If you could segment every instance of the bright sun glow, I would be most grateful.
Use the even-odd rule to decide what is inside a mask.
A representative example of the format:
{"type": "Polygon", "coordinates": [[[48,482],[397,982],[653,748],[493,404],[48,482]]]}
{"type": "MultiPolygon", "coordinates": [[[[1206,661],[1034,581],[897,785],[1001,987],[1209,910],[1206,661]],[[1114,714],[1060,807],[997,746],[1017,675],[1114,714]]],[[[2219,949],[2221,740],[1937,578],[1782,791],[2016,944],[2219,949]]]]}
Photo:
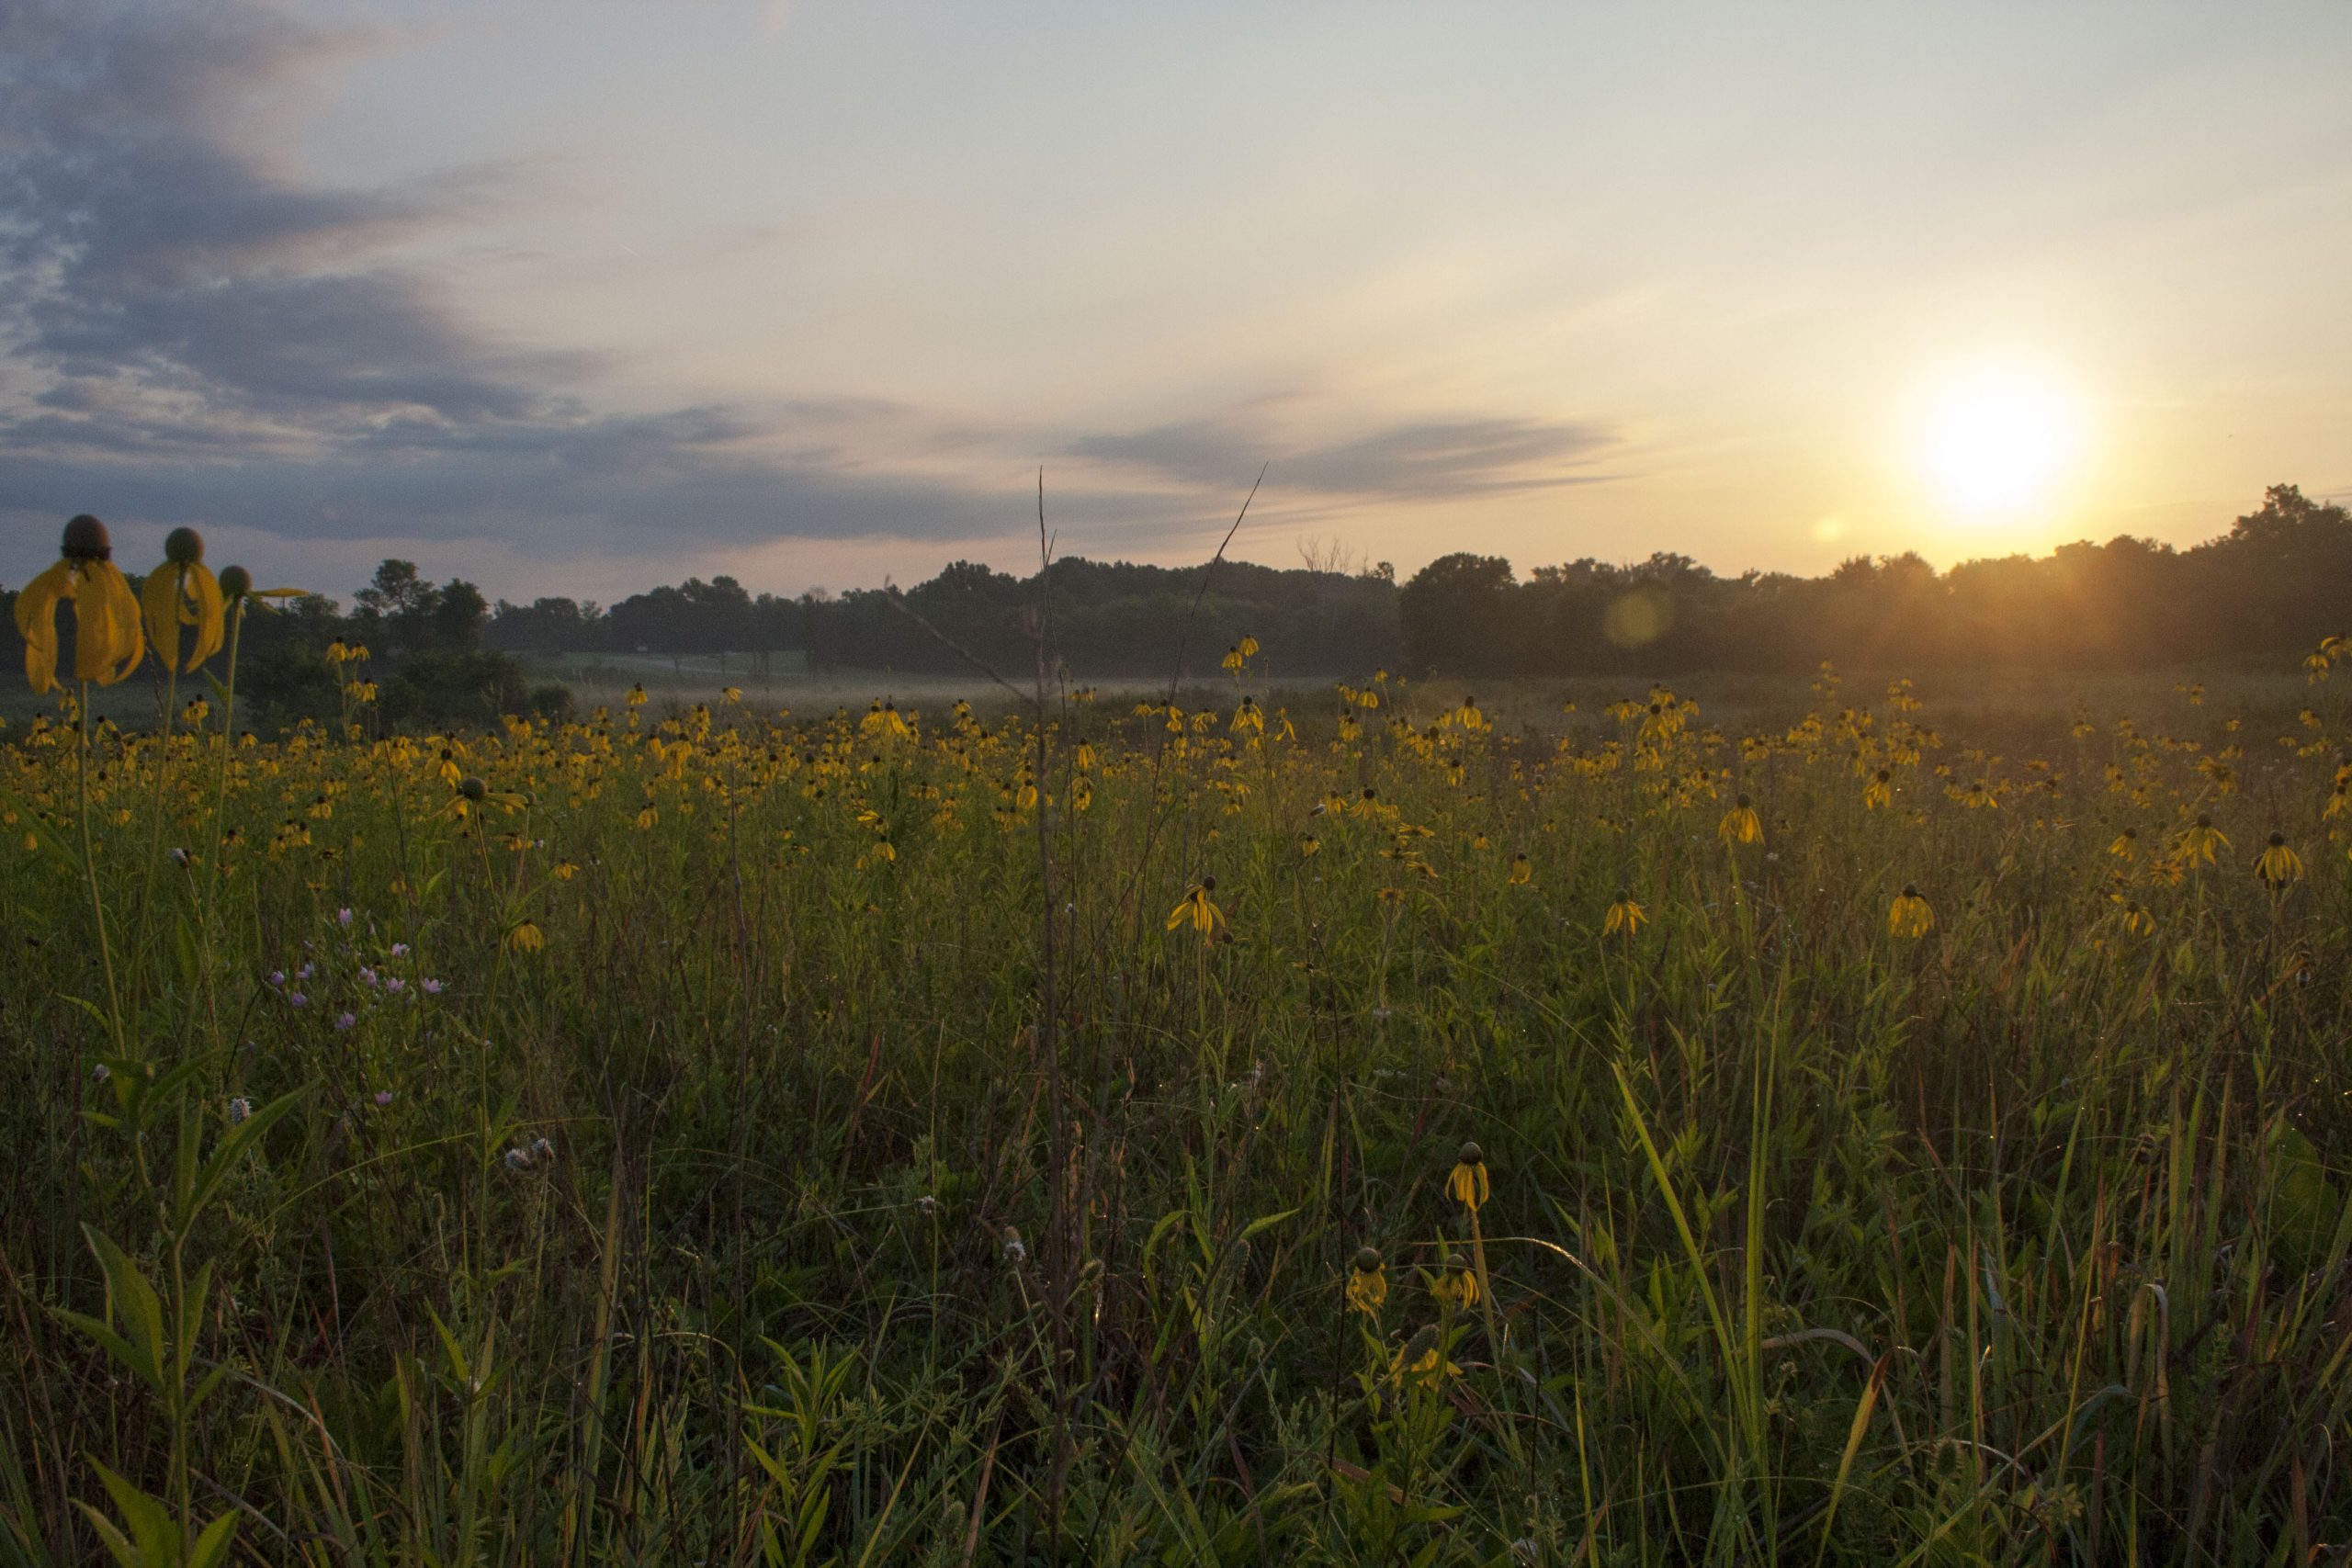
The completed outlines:
{"type": "Polygon", "coordinates": [[[1979,367],[1943,382],[1929,398],[1919,452],[1920,466],[1944,507],[1957,519],[1973,521],[2016,519],[2047,508],[2056,488],[2080,457],[2084,433],[2080,402],[2061,382],[2046,374],[2013,365],[1979,367]]]}

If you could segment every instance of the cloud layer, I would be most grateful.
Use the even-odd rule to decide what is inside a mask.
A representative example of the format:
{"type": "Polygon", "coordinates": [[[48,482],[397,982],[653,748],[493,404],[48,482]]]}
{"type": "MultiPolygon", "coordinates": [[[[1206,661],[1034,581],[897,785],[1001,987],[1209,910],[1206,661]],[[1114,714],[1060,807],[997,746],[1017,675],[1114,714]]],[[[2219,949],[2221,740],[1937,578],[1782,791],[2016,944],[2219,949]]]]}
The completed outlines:
{"type": "Polygon", "coordinates": [[[1125,434],[1084,436],[1069,446],[1071,456],[1134,468],[1190,484],[1226,484],[1267,462],[1270,485],[1344,499],[1435,501],[1555,487],[1607,477],[1589,469],[1591,459],[1612,444],[1611,433],[1594,423],[1498,418],[1408,422],[1327,441],[1270,444],[1262,423],[1231,416],[1171,423],[1125,434]]]}
{"type": "Polygon", "coordinates": [[[598,413],[563,391],[596,367],[583,356],[507,352],[458,323],[401,248],[461,222],[499,182],[486,171],[465,171],[424,188],[342,189],[305,186],[255,141],[256,106],[292,98],[371,38],[314,29],[276,10],[85,6],[36,2],[0,19],[1,325],[12,344],[11,382],[29,382],[0,412],[7,508],[32,516],[89,508],[151,520],[228,520],[297,537],[494,537],[531,554],[653,553],[684,546],[888,534],[948,540],[1002,531],[1006,498],[915,475],[866,475],[809,454],[889,409],[853,403],[769,412],[703,405],[649,414],[598,413]]]}
{"type": "Polygon", "coordinates": [[[1593,426],[1505,418],[1370,423],[1310,440],[1278,436],[1262,405],[1092,436],[1016,428],[985,431],[871,396],[808,399],[758,407],[723,400],[632,413],[597,409],[598,357],[497,343],[449,307],[431,257],[490,209],[537,196],[524,173],[489,164],[380,187],[321,184],[282,151],[305,106],[367,52],[404,47],[397,36],[315,26],[260,4],[146,5],[24,0],[0,13],[0,514],[28,523],[87,509],[130,521],[232,525],[291,540],[490,540],[524,558],[695,556],[790,538],[954,543],[1004,536],[1020,527],[1035,457],[1056,455],[1057,489],[1097,541],[1170,544],[1227,515],[1232,497],[1268,461],[1270,502],[1447,500],[1577,482],[1609,438],[1593,426]]]}

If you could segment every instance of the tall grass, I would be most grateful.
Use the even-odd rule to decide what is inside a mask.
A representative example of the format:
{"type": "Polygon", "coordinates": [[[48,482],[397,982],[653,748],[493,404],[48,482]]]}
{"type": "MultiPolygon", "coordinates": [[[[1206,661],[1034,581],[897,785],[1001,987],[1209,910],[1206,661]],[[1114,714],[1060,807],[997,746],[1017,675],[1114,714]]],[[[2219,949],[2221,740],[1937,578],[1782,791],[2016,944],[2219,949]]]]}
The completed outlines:
{"type": "Polygon", "coordinates": [[[1756,692],[1731,736],[1668,694],[1503,732],[1461,702],[1388,682],[1380,707],[1256,694],[1264,736],[1236,718],[1241,689],[1116,708],[1057,694],[1045,737],[1017,713],[756,714],[737,704],[411,739],[355,722],[245,744],[204,716],[158,736],[40,722],[0,755],[0,1060],[10,1078],[0,1180],[0,1560],[303,1562],[2312,1562],[2352,1538],[2343,1454],[2352,1382],[2345,818],[2327,817],[2343,730],[2286,678],[2227,712],[2152,682],[2113,713],[1928,732],[1907,698],[1756,692]],[[1463,1142],[1482,1145],[1493,1195],[1473,1213],[1446,1191],[1463,1142]],[[1925,938],[1890,934],[1889,904],[1908,882],[1936,911],[1925,938]],[[1354,1311],[1346,1290],[1362,1247],[1379,1249],[1385,1303],[1354,1311]],[[1735,791],[1755,798],[1764,841],[1726,844],[1716,829],[1735,791]],[[1226,920],[1216,942],[1168,915],[1197,886],[1226,920]],[[2274,829],[2305,866],[2281,886],[2251,869],[2274,829]],[[2208,865],[2174,848],[2199,812],[2231,840],[2208,865]],[[1601,934],[1622,889],[1648,917],[1633,936],[1601,934]]]}

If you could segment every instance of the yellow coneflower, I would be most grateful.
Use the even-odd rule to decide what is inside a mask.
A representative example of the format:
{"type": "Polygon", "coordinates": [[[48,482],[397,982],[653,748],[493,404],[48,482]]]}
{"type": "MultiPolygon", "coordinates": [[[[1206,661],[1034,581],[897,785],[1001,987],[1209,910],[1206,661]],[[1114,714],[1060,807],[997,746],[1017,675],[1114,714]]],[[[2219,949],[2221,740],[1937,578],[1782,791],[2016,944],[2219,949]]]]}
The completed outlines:
{"type": "Polygon", "coordinates": [[[2209,815],[2200,814],[2189,827],[2183,829],[2176,841],[2175,855],[2185,863],[2192,865],[2198,863],[2215,863],[2216,851],[2230,848],[2230,840],[2212,823],[2209,815]]]}
{"type": "Polygon", "coordinates": [[[1748,795],[1743,793],[1736,796],[1734,807],[1724,814],[1718,827],[1719,837],[1728,845],[1758,842],[1762,838],[1760,821],[1748,795]]]}
{"type": "Polygon", "coordinates": [[[1532,883],[1532,865],[1525,852],[1514,853],[1507,879],[1510,886],[1526,886],[1532,883]]]}
{"type": "Polygon", "coordinates": [[[633,707],[642,705],[649,700],[647,693],[641,682],[634,683],[625,699],[628,705],[633,707]]]}
{"type": "Polygon", "coordinates": [[[871,702],[868,713],[860,721],[861,734],[889,739],[905,739],[912,734],[911,728],[896,707],[894,699],[876,699],[871,702]]]}
{"type": "Polygon", "coordinates": [[[1386,1301],[1387,1286],[1382,1256],[1377,1248],[1368,1246],[1359,1249],[1354,1257],[1345,1292],[1347,1306],[1368,1316],[1376,1316],[1386,1301]]]}
{"type": "Polygon", "coordinates": [[[1430,1283],[1431,1293],[1454,1311],[1466,1311],[1476,1304],[1481,1296],[1476,1273],[1458,1257],[1449,1254],[1442,1262],[1430,1283]]]}
{"type": "Polygon", "coordinates": [[[1300,834],[1297,843],[1297,852],[1301,859],[1310,858],[1318,853],[1322,846],[1319,838],[1312,833],[1300,834]]]}
{"type": "Polygon", "coordinates": [[[503,939],[503,944],[509,953],[537,953],[546,946],[545,935],[537,924],[525,919],[509,928],[503,939]]]}
{"type": "Polygon", "coordinates": [[[58,643],[54,614],[58,603],[71,600],[75,605],[74,679],[108,686],[120,681],[134,670],[142,655],[140,604],[119,568],[112,564],[110,538],[103,523],[87,513],[75,516],[63,528],[60,560],[33,579],[17,595],[15,611],[16,625],[25,643],[25,665],[29,684],[38,695],[54,689],[58,643]]]}
{"type": "Polygon", "coordinates": [[[1866,809],[1875,809],[1892,805],[1891,771],[1882,767],[1874,772],[1863,793],[1863,802],[1866,809]]]}
{"type": "Polygon", "coordinates": [[[1202,935],[1204,942],[1213,943],[1226,923],[1226,917],[1210,897],[1216,886],[1216,878],[1210,874],[1193,886],[1167,918],[1166,930],[1172,931],[1188,922],[1202,935]]]}
{"type": "Polygon", "coordinates": [[[148,638],[167,669],[191,672],[221,648],[225,633],[224,605],[218,581],[203,561],[204,540],[194,528],[182,527],[172,530],[165,539],[165,561],[145,579],[141,595],[148,638]],[[181,662],[181,627],[195,628],[181,662]]]}
{"type": "Polygon", "coordinates": [[[2139,854],[2136,829],[2126,827],[2107,848],[2109,854],[2129,863],[2137,861],[2139,854]]]}
{"type": "Polygon", "coordinates": [[[1926,935],[1935,923],[1932,908],[1913,884],[1905,884],[1891,905],[1888,926],[1890,934],[1916,939],[1926,935]]]}
{"type": "Polygon", "coordinates": [[[1453,723],[1461,728],[1475,732],[1482,731],[1489,727],[1474,696],[1466,695],[1450,716],[1453,723]]]}
{"type": "Polygon", "coordinates": [[[2153,915],[2135,900],[2124,898],[2119,895],[2113,897],[2120,908],[2120,919],[2124,931],[2134,935],[2149,935],[2155,931],[2155,922],[2153,915]]]}
{"type": "Polygon", "coordinates": [[[1444,1357],[1432,1340],[1417,1336],[1414,1345],[1400,1348],[1393,1357],[1390,1371],[1391,1381],[1400,1382],[1409,1376],[1426,1389],[1437,1389],[1446,1377],[1461,1377],[1463,1368],[1444,1357]]]}
{"type": "Polygon", "coordinates": [[[2303,868],[2299,856],[2288,845],[2282,833],[2275,831],[2269,835],[2265,848],[2258,856],[2255,864],[2258,878],[2274,889],[2280,888],[2301,874],[2303,868]]]}
{"type": "Polygon", "coordinates": [[[1238,645],[1230,646],[1220,662],[1221,668],[1238,677],[1242,671],[1246,663],[1246,658],[1238,645]]]}
{"type": "Polygon", "coordinates": [[[1449,1174],[1447,1185],[1448,1194],[1475,1213],[1490,1195],[1489,1175],[1480,1145],[1476,1142],[1465,1141],[1457,1153],[1457,1162],[1449,1174]]]}
{"type": "Polygon", "coordinates": [[[1603,935],[1608,936],[1622,932],[1630,939],[1637,932],[1639,926],[1648,919],[1645,908],[1625,888],[1621,887],[1604,917],[1603,935]]]}

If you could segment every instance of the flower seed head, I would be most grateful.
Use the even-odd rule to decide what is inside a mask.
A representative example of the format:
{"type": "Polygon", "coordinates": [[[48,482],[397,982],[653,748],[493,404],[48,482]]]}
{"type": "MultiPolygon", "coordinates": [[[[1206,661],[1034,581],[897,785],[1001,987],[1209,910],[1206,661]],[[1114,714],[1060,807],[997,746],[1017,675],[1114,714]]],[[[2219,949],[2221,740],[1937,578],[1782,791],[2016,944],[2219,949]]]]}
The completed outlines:
{"type": "Polygon", "coordinates": [[[1466,1166],[1475,1167],[1484,1163],[1484,1155],[1480,1145],[1474,1141],[1465,1141],[1460,1147],[1457,1156],[1458,1163],[1466,1166]]]}
{"type": "Polygon", "coordinates": [[[487,789],[485,782],[478,776],[469,775],[461,780],[458,786],[459,792],[468,801],[480,802],[486,798],[487,789]]]}
{"type": "Polygon", "coordinates": [[[104,561],[111,558],[111,540],[106,525],[94,515],[84,513],[74,517],[66,524],[62,532],[61,551],[66,559],[80,561],[104,561]]]}
{"type": "Polygon", "coordinates": [[[204,542],[201,534],[192,528],[184,526],[171,530],[164,540],[164,554],[167,563],[184,566],[200,564],[203,558],[204,542]]]}
{"type": "Polygon", "coordinates": [[[232,565],[222,570],[218,578],[218,583],[224,599],[235,600],[249,595],[253,589],[253,581],[250,572],[242,566],[232,565]]]}
{"type": "Polygon", "coordinates": [[[1379,1270],[1383,1263],[1383,1256],[1376,1247],[1366,1246],[1357,1250],[1352,1261],[1352,1267],[1357,1272],[1371,1273],[1379,1270]]]}
{"type": "Polygon", "coordinates": [[[2283,833],[2275,831],[2269,835],[2267,842],[2270,848],[2279,848],[2284,846],[2286,842],[2283,833]]]}

